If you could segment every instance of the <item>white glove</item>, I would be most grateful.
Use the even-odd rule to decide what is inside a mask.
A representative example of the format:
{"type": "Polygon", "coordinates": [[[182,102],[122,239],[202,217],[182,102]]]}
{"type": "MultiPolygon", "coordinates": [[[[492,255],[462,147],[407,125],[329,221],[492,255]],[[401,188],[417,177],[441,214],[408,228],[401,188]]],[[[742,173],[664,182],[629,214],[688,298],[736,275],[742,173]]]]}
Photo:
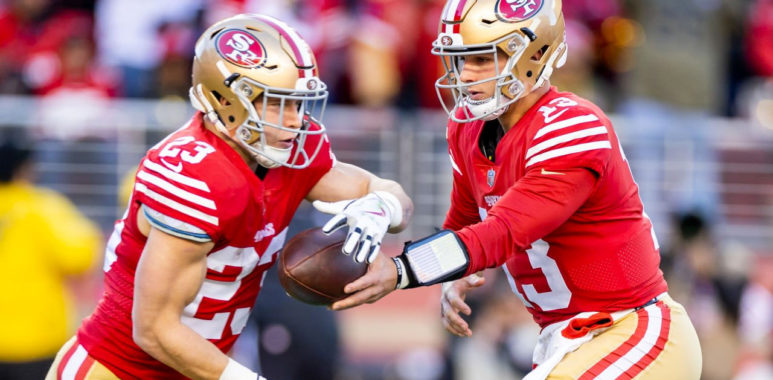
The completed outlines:
{"type": "Polygon", "coordinates": [[[353,259],[358,263],[363,262],[367,259],[367,263],[372,263],[379,252],[382,238],[389,228],[398,226],[402,221],[402,207],[398,199],[390,193],[383,191],[376,191],[357,199],[334,202],[313,201],[313,207],[322,212],[335,215],[322,228],[324,233],[329,234],[345,225],[349,225],[349,232],[342,248],[343,253],[349,255],[356,251],[353,259]]]}

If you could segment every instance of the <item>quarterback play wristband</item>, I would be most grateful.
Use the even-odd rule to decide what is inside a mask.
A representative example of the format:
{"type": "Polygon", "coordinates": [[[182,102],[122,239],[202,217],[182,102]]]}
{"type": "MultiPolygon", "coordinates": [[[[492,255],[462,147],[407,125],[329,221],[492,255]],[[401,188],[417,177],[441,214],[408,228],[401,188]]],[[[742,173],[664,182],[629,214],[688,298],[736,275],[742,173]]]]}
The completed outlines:
{"type": "Polygon", "coordinates": [[[410,288],[418,286],[426,286],[461,278],[469,264],[469,255],[464,244],[455,233],[449,230],[444,230],[418,241],[407,243],[402,254],[396,258],[401,262],[395,262],[398,267],[401,263],[403,271],[398,288],[410,288]]]}

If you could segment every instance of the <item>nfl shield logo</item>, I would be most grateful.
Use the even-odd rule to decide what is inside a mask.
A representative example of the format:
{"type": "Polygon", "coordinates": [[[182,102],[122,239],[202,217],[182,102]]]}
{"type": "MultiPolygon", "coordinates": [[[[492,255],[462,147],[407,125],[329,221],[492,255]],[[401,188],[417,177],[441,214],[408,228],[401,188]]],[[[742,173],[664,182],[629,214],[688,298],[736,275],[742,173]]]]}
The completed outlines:
{"type": "Polygon", "coordinates": [[[487,182],[490,187],[493,187],[495,179],[495,173],[494,169],[489,169],[487,173],[487,182]]]}

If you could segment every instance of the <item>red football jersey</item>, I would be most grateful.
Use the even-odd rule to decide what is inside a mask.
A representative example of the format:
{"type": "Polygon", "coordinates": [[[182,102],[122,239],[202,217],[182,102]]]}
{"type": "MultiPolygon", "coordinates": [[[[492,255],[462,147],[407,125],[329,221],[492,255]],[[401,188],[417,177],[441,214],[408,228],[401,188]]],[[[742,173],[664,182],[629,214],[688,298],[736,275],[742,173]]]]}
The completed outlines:
{"type": "Polygon", "coordinates": [[[304,169],[277,168],[269,170],[264,180],[258,178],[234,149],[203,126],[200,112],[185,126],[172,134],[148,151],[137,171],[135,186],[127,212],[117,224],[107,244],[105,263],[105,291],[94,313],[85,320],[78,332],[78,340],[90,355],[123,379],[185,379],[182,375],[148,355],[132,341],[132,311],[135,271],[147,238],[139,232],[136,222],[138,212],[144,212],[151,224],[171,234],[195,241],[213,241],[215,245],[207,257],[207,271],[205,279],[194,301],[184,308],[182,322],[226,352],[230,350],[243,328],[260,289],[265,272],[273,263],[286,238],[287,227],[297,207],[317,181],[334,165],[335,160],[325,135],[308,136],[306,143],[315,147],[320,138],[326,139],[311,166],[304,169]]]}
{"type": "Polygon", "coordinates": [[[479,138],[485,122],[479,121],[463,124],[449,122],[447,136],[454,175],[451,205],[443,227],[456,231],[468,247],[471,262],[467,275],[489,267],[503,265],[512,287],[542,327],[586,311],[614,311],[640,306],[668,289],[659,266],[659,247],[650,221],[644,212],[637,187],[610,121],[595,105],[570,93],[561,93],[552,87],[502,138],[496,149],[495,163],[484,157],[479,147],[479,138]],[[588,180],[583,192],[571,182],[561,184],[558,179],[584,178],[588,180]],[[565,201],[580,196],[576,203],[565,201]]]}

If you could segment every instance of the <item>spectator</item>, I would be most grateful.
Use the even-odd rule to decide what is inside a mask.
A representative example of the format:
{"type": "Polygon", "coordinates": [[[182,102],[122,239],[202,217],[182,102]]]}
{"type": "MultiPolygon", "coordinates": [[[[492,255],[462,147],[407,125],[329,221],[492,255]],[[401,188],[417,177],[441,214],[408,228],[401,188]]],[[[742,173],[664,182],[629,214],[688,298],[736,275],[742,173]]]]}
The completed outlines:
{"type": "Polygon", "coordinates": [[[72,297],[68,292],[68,277],[87,274],[97,260],[97,252],[100,242],[99,232],[93,224],[82,216],[67,199],[56,193],[32,186],[31,151],[15,142],[7,141],[0,144],[0,215],[0,378],[6,380],[43,379],[58,349],[73,332],[77,321],[72,297]]]}
{"type": "Polygon", "coordinates": [[[159,34],[161,27],[170,22],[182,22],[193,19],[196,13],[202,6],[202,0],[189,0],[144,2],[131,0],[101,0],[96,4],[95,15],[96,23],[95,27],[100,64],[117,69],[123,85],[123,95],[130,97],[151,97],[156,94],[155,81],[156,70],[165,55],[164,41],[159,34]]]}
{"type": "Polygon", "coordinates": [[[769,274],[773,273],[773,256],[768,253],[758,256],[750,274],[750,283],[745,289],[741,298],[739,333],[741,341],[741,354],[739,358],[738,368],[734,379],[739,380],[773,379],[773,277],[769,274]]]}
{"type": "Polygon", "coordinates": [[[664,254],[669,260],[673,260],[667,279],[675,299],[682,301],[692,319],[701,342],[712,342],[703,346],[703,380],[717,380],[730,378],[733,368],[727,363],[737,355],[739,346],[734,327],[738,312],[738,302],[744,280],[732,278],[721,264],[721,256],[710,227],[704,217],[697,213],[687,213],[674,219],[673,227],[675,235],[672,239],[670,252],[664,254]]]}
{"type": "Polygon", "coordinates": [[[746,45],[747,43],[747,49],[748,61],[757,75],[771,79],[773,79],[773,49],[770,48],[773,46],[773,0],[755,0],[749,12],[749,22],[746,45]]]}

